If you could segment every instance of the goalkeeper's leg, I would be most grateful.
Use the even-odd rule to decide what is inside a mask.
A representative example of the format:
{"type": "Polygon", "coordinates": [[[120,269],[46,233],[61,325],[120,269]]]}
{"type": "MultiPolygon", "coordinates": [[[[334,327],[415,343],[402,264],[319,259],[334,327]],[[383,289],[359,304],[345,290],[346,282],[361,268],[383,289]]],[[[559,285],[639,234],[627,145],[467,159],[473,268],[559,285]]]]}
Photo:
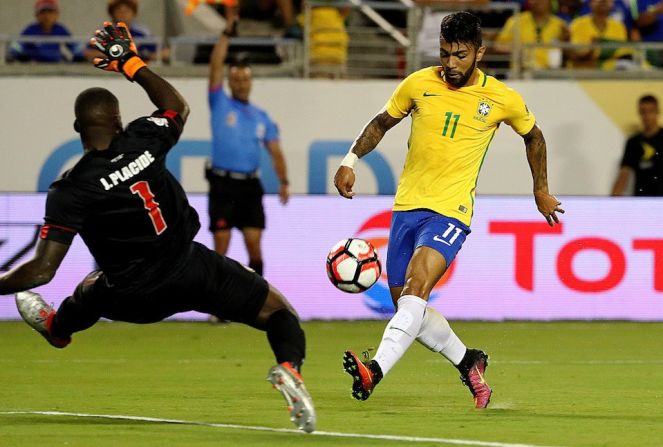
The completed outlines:
{"type": "Polygon", "coordinates": [[[270,285],[265,302],[260,311],[253,326],[266,331],[268,340],[276,358],[278,364],[270,369],[267,379],[282,395],[286,402],[290,415],[291,421],[300,429],[309,433],[315,430],[316,422],[316,415],[313,401],[305,385],[300,372],[305,355],[305,335],[299,324],[299,320],[294,310],[283,295],[270,285]]]}

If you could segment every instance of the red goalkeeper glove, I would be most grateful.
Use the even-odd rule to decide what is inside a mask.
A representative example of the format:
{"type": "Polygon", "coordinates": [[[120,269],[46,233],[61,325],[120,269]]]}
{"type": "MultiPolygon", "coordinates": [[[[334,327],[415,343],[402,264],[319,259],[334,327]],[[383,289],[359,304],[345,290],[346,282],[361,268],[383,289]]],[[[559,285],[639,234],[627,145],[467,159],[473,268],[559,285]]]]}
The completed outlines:
{"type": "Polygon", "coordinates": [[[118,22],[115,26],[110,22],[104,22],[104,29],[95,31],[95,37],[91,38],[91,43],[98,49],[106,55],[106,58],[96,58],[92,61],[95,67],[108,71],[122,72],[126,78],[133,82],[134,75],[142,68],[146,66],[145,62],[137,55],[137,48],[133,40],[130,31],[124,22],[118,22]]]}

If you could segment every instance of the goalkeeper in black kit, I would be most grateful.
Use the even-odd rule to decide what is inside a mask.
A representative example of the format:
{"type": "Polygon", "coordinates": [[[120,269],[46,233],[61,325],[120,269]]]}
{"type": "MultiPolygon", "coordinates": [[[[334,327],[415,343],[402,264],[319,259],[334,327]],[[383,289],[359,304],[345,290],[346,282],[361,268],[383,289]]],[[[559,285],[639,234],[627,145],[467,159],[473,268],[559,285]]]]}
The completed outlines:
{"type": "Polygon", "coordinates": [[[71,341],[72,334],[89,328],[101,318],[134,323],[158,322],[179,312],[196,311],[213,315],[221,319],[241,322],[266,332],[278,364],[269,370],[268,379],[284,396],[293,422],[303,431],[311,432],[315,429],[316,417],[312,401],[299,372],[305,356],[305,336],[295,312],[283,295],[250,269],[193,241],[200,227],[198,215],[189,204],[181,186],[165,167],[166,156],[178,140],[189,113],[188,104],[169,83],[149,69],[136,54],[136,47],[125,24],[105,22],[103,30],[97,30],[90,42],[107,56],[93,60],[96,67],[120,73],[143,88],[157,109],[149,116],[138,118],[122,129],[118,99],[104,88],[89,88],[76,98],[74,128],[79,133],[85,153],[78,163],[50,186],[46,202],[45,219],[33,258],[0,277],[0,294],[14,294],[22,318],[56,348],[65,348],[71,341]],[[56,311],[37,294],[28,290],[47,283],[53,278],[76,234],[80,235],[101,269],[88,274],[56,311]]]}

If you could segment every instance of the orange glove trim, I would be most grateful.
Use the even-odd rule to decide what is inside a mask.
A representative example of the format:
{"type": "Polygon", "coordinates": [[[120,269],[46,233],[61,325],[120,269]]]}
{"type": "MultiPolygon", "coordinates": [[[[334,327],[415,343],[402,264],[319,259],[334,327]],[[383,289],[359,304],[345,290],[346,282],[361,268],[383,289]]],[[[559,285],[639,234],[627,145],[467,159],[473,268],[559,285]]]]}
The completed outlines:
{"type": "Polygon", "coordinates": [[[144,61],[138,57],[133,57],[125,62],[122,68],[124,73],[128,77],[133,80],[134,77],[137,71],[146,66],[144,61]]]}

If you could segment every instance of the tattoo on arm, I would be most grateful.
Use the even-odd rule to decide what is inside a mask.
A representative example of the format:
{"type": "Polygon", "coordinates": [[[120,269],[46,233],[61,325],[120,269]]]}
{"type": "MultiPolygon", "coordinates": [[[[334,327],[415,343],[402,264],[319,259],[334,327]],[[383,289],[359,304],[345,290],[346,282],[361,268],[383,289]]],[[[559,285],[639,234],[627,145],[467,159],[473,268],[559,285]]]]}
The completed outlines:
{"type": "Polygon", "coordinates": [[[523,136],[526,148],[527,158],[530,168],[533,180],[534,192],[548,192],[547,169],[547,155],[545,139],[539,127],[536,124],[529,133],[523,136]]]}
{"type": "Polygon", "coordinates": [[[375,116],[362,130],[358,137],[353,143],[351,150],[353,152],[360,158],[372,151],[374,149],[384,136],[386,132],[401,121],[401,119],[391,117],[386,111],[382,111],[375,116]]]}

